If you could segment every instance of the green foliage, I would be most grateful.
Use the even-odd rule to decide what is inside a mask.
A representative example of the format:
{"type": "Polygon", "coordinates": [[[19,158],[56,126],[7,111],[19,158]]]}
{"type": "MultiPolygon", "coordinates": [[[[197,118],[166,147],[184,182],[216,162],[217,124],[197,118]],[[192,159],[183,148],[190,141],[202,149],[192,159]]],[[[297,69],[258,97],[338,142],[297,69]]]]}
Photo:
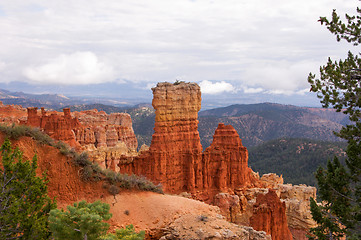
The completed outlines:
{"type": "Polygon", "coordinates": [[[311,233],[318,237],[318,239],[324,239],[325,235],[327,239],[330,235],[337,239],[342,237],[353,224],[351,209],[352,206],[350,197],[351,191],[348,173],[344,167],[339,161],[336,156],[333,161],[329,161],[327,165],[327,171],[321,167],[317,170],[316,175],[319,187],[319,197],[324,201],[323,205],[318,206],[313,198],[311,201],[311,210],[313,214],[313,218],[318,222],[319,226],[315,228],[311,229],[311,233]]]}
{"type": "Polygon", "coordinates": [[[6,139],[1,147],[2,164],[3,168],[0,168],[0,239],[48,239],[49,235],[47,218],[50,210],[56,207],[55,199],[52,201],[47,194],[47,183],[46,176],[36,177],[37,161],[36,155],[31,161],[22,161],[22,153],[18,149],[12,150],[10,141],[6,139]]]}
{"type": "Polygon", "coordinates": [[[54,238],[59,240],[66,239],[81,239],[94,240],[99,239],[100,236],[105,235],[109,228],[109,224],[103,221],[109,220],[112,215],[109,211],[110,207],[109,204],[103,203],[100,201],[96,201],[92,203],[88,203],[84,200],[79,202],[72,205],[67,206],[67,211],[56,209],[50,210],[49,223],[50,229],[54,238]]]}
{"type": "Polygon", "coordinates": [[[0,124],[0,131],[5,133],[8,138],[17,140],[20,137],[24,136],[28,136],[33,138],[38,142],[42,144],[47,144],[52,146],[54,144],[54,140],[51,137],[44,133],[38,128],[34,128],[24,125],[17,125],[13,124],[10,126],[2,124],[0,124]]]}
{"type": "Polygon", "coordinates": [[[337,38],[337,42],[344,38],[347,42],[352,43],[356,46],[361,43],[361,9],[357,6],[357,12],[360,16],[356,15],[357,16],[352,16],[348,14],[344,15],[348,23],[344,23],[341,19],[340,21],[340,17],[337,13],[336,10],[333,10],[332,15],[332,19],[328,21],[327,17],[320,17],[319,22],[320,20],[321,24],[325,24],[328,29],[331,33],[335,34],[337,38]]]}
{"type": "Polygon", "coordinates": [[[335,155],[339,157],[342,163],[344,162],[345,156],[345,152],[347,144],[342,142],[327,142],[308,139],[290,138],[282,138],[266,142],[258,146],[248,149],[249,153],[249,164],[253,170],[262,174],[271,173],[276,173],[283,176],[285,183],[302,184],[316,186],[316,180],[313,173],[316,171],[319,165],[323,166],[327,166],[327,161],[335,155]]]}
{"type": "Polygon", "coordinates": [[[185,81],[182,81],[177,79],[173,84],[174,85],[180,85],[181,83],[185,83],[185,81]]]}
{"type": "MultiPolygon", "coordinates": [[[[318,206],[311,200],[313,217],[320,226],[311,230],[315,236],[309,238],[328,239],[338,239],[343,236],[345,236],[350,239],[361,239],[361,128],[361,88],[360,84],[361,76],[361,65],[360,52],[356,55],[349,51],[347,59],[336,61],[329,59],[326,65],[320,67],[320,77],[318,80],[315,75],[310,73],[308,80],[311,85],[311,91],[317,92],[323,107],[327,107],[331,106],[338,111],[342,112],[348,116],[351,124],[344,126],[337,135],[348,142],[347,151],[346,167],[339,163],[336,157],[333,162],[330,161],[327,166],[327,170],[321,168],[317,171],[316,176],[319,186],[320,199],[323,200],[323,206],[318,206]]],[[[338,41],[344,39],[356,46],[361,43],[361,11],[358,7],[356,16],[345,15],[347,23],[343,22],[334,9],[331,21],[325,17],[321,17],[319,21],[327,27],[331,33],[335,34],[338,41]]]]}
{"type": "Polygon", "coordinates": [[[114,234],[107,234],[109,227],[109,223],[103,222],[108,220],[113,216],[109,212],[110,208],[109,204],[103,203],[100,201],[96,201],[92,203],[88,203],[84,200],[68,206],[66,211],[57,209],[50,210],[49,223],[50,229],[52,233],[52,237],[57,240],[65,240],[69,239],[80,240],[84,239],[91,240],[142,240],[145,236],[145,232],[141,231],[137,234],[132,224],[123,229],[117,229],[114,234]]]}
{"type": "Polygon", "coordinates": [[[117,229],[115,232],[115,234],[108,234],[100,238],[100,240],[143,240],[145,237],[145,233],[144,231],[140,231],[139,233],[136,232],[133,225],[129,225],[125,227],[127,228],[117,229]]]}

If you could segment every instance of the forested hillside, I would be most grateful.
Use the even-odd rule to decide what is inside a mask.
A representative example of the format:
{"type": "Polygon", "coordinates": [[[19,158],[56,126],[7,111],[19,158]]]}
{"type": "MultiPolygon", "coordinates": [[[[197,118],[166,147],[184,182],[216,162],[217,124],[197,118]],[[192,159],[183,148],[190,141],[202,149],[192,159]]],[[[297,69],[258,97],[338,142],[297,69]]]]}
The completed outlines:
{"type": "Polygon", "coordinates": [[[300,184],[315,185],[316,181],[314,177],[314,173],[320,165],[325,166],[328,159],[331,159],[336,156],[343,160],[345,156],[345,148],[347,144],[343,142],[326,142],[307,139],[299,139],[283,138],[270,141],[255,147],[248,148],[249,154],[249,164],[253,170],[261,175],[265,173],[276,173],[283,176],[285,183],[300,184]]]}

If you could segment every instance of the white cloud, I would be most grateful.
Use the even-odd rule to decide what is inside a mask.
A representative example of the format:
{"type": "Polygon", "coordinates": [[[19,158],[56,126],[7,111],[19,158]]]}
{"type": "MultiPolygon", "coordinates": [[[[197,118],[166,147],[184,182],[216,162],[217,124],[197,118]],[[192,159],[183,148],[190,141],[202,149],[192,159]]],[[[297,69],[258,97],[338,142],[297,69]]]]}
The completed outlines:
{"type": "Polygon", "coordinates": [[[51,60],[47,63],[39,66],[29,67],[24,70],[24,75],[36,83],[47,84],[81,85],[88,84],[95,84],[114,81],[114,71],[112,67],[100,62],[95,54],[91,52],[77,52],[67,55],[63,54],[51,60]]]}
{"type": "Polygon", "coordinates": [[[313,61],[309,61],[289,62],[284,60],[282,61],[261,61],[255,65],[250,65],[245,71],[243,77],[244,84],[249,87],[254,87],[267,90],[269,93],[276,94],[284,94],[289,95],[295,93],[308,87],[307,76],[310,71],[317,72],[318,67],[321,63],[313,61]]]}
{"type": "Polygon", "coordinates": [[[236,89],[232,86],[233,85],[224,81],[214,83],[210,81],[205,80],[201,82],[200,81],[199,85],[203,94],[218,94],[226,92],[234,92],[235,90],[236,89]]]}
{"type": "Polygon", "coordinates": [[[0,72],[4,70],[6,67],[6,63],[1,61],[0,62],[0,72]]]}
{"type": "Polygon", "coordinates": [[[262,88],[252,88],[244,87],[243,90],[244,93],[249,94],[259,93],[264,92],[264,89],[262,88]]]}

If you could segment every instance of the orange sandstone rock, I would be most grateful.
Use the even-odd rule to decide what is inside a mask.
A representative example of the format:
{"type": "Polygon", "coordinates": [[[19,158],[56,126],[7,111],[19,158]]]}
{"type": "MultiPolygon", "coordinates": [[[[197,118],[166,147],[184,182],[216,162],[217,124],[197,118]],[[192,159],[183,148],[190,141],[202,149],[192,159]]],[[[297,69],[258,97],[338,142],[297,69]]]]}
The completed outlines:
{"type": "Polygon", "coordinates": [[[26,122],[25,120],[25,124],[33,127],[37,127],[42,129],[51,137],[57,140],[63,141],[74,147],[79,146],[75,138],[74,129],[80,126],[79,122],[76,118],[72,118],[70,114],[70,108],[63,108],[63,116],[56,112],[53,112],[49,115],[42,107],[41,111],[41,115],[39,117],[37,107],[34,108],[28,108],[28,117],[26,122]]]}
{"type": "Polygon", "coordinates": [[[4,105],[0,100],[0,122],[6,124],[14,124],[12,123],[18,124],[26,119],[26,115],[27,113],[26,109],[19,105],[4,105]]]}
{"type": "Polygon", "coordinates": [[[281,202],[274,190],[270,189],[267,194],[260,194],[257,196],[256,203],[253,209],[253,215],[250,219],[250,225],[256,230],[260,231],[264,231],[271,234],[273,240],[292,240],[292,235],[288,227],[287,223],[287,219],[285,213],[286,207],[285,203],[281,202]]]}
{"type": "Polygon", "coordinates": [[[82,146],[92,145],[97,148],[102,147],[112,147],[116,146],[120,142],[124,142],[127,146],[129,148],[135,151],[138,145],[137,140],[132,127],[132,121],[130,115],[126,113],[113,113],[109,114],[109,115],[102,111],[98,112],[96,109],[79,112],[74,112],[73,114],[79,121],[82,125],[82,127],[76,129],[76,139],[80,142],[82,146]]]}
{"type": "Polygon", "coordinates": [[[219,191],[227,192],[232,191],[236,188],[238,188],[257,184],[258,180],[254,176],[251,169],[248,166],[248,150],[243,146],[238,134],[234,128],[230,125],[225,125],[220,123],[214,134],[212,144],[207,148],[203,154],[203,159],[204,189],[216,189],[219,191]]]}

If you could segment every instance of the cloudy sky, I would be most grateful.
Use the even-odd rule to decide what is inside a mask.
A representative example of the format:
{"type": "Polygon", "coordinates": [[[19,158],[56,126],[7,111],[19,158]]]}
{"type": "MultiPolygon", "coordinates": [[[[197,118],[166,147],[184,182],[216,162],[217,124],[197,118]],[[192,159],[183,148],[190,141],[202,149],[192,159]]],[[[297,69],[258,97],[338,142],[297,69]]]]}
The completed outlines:
{"type": "Polygon", "coordinates": [[[123,98],[140,97],[151,97],[150,88],[158,82],[179,80],[197,82],[201,86],[203,98],[216,101],[247,103],[260,101],[283,102],[300,105],[314,104],[308,93],[307,75],[311,71],[316,73],[321,65],[326,62],[328,56],[337,59],[344,58],[349,50],[355,51],[355,47],[346,43],[338,43],[325,27],[318,22],[319,16],[330,16],[332,9],[336,9],[340,14],[355,13],[356,6],[361,4],[356,0],[254,0],[75,0],[1,0],[0,5],[0,88],[40,93],[49,93],[53,92],[72,95],[91,94],[123,98]]]}

